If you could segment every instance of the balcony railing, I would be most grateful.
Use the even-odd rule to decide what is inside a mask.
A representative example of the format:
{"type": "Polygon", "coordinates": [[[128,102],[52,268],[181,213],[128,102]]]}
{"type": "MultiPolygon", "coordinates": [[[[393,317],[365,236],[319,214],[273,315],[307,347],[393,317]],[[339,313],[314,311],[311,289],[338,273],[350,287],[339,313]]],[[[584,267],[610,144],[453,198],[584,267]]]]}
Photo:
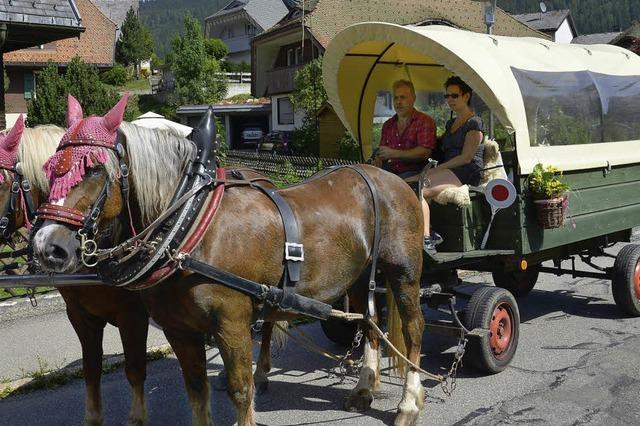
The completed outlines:
{"type": "Polygon", "coordinates": [[[302,68],[302,65],[275,69],[266,72],[266,85],[268,88],[268,95],[291,92],[294,88],[294,79],[296,72],[302,68]]]}

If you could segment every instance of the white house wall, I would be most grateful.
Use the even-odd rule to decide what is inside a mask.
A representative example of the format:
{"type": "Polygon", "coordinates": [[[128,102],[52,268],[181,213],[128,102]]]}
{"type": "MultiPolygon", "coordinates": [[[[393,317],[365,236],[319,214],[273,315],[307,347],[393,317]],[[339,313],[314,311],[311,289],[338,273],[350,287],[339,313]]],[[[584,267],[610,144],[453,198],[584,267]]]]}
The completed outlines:
{"type": "Polygon", "coordinates": [[[286,98],[290,95],[280,95],[271,97],[272,112],[271,119],[271,127],[273,131],[292,131],[302,126],[304,117],[305,117],[304,113],[299,111],[294,111],[294,124],[288,124],[284,125],[278,123],[278,99],[282,98],[286,98]]]}
{"type": "Polygon", "coordinates": [[[558,43],[570,43],[576,35],[572,32],[571,27],[567,19],[565,19],[555,33],[554,37],[554,41],[558,43]]]}

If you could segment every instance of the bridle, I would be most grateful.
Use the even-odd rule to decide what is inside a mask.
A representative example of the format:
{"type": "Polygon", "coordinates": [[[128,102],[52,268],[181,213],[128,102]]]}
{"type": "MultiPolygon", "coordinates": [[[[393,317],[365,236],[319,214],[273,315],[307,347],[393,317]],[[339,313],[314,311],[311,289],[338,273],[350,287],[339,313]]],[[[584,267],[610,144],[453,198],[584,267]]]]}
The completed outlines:
{"type": "Polygon", "coordinates": [[[36,211],[31,190],[32,186],[28,179],[23,175],[21,163],[17,162],[13,167],[7,167],[0,164],[0,170],[6,171],[12,178],[11,190],[10,195],[2,210],[0,218],[0,238],[6,243],[12,242],[12,236],[15,229],[15,214],[19,209],[19,203],[24,199],[24,213],[25,223],[29,224],[33,222],[36,215],[36,211]]]}
{"type": "MultiPolygon", "coordinates": [[[[81,252],[83,264],[88,267],[94,267],[98,262],[92,259],[98,249],[98,244],[95,239],[98,232],[98,221],[111,190],[111,183],[109,178],[107,177],[99,194],[92,206],[88,215],[74,208],[44,202],[37,211],[37,215],[39,224],[48,220],[78,228],[77,237],[81,242],[81,252]]],[[[115,144],[89,139],[71,140],[66,142],[58,147],[57,152],[72,146],[83,146],[104,148],[114,152],[118,161],[119,177],[120,188],[124,205],[121,214],[130,215],[129,198],[129,168],[125,161],[125,150],[119,134],[115,144]]]]}

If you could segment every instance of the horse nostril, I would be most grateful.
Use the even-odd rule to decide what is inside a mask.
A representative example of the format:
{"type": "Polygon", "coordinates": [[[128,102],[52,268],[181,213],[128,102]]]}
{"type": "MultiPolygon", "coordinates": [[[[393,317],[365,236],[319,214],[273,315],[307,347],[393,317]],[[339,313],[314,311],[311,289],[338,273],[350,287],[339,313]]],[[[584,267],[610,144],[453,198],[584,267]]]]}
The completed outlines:
{"type": "Polygon", "coordinates": [[[47,257],[53,260],[58,260],[62,261],[66,260],[69,256],[68,252],[62,247],[58,245],[54,244],[48,244],[45,251],[47,257]]]}

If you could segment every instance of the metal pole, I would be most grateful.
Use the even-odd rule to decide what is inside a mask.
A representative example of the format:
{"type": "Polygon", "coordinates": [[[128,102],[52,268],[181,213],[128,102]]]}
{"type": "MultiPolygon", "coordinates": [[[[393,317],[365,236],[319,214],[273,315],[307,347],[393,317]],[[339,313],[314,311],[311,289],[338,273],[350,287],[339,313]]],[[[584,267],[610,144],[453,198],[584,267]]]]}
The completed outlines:
{"type": "MultiPolygon", "coordinates": [[[[488,35],[493,35],[493,26],[495,22],[496,4],[497,0],[491,0],[486,2],[485,9],[485,16],[486,30],[488,35]]],[[[494,140],[494,125],[495,127],[494,119],[494,115],[492,111],[490,111],[489,133],[489,137],[494,140]]]]}

